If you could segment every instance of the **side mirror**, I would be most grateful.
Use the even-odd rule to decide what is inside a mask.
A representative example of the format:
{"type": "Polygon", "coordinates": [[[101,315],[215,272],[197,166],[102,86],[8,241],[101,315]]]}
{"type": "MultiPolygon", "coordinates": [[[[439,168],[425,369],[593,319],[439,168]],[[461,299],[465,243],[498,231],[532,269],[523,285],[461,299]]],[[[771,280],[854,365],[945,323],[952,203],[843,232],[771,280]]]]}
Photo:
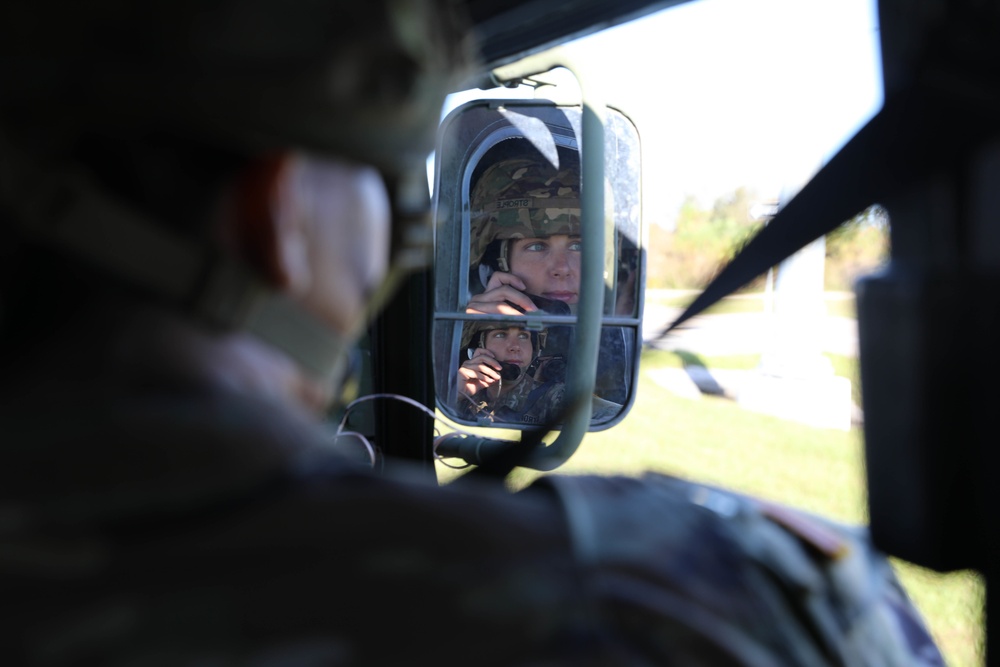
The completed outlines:
{"type": "Polygon", "coordinates": [[[436,222],[434,368],[438,408],[456,423],[519,429],[556,424],[570,407],[564,399],[567,370],[575,363],[574,352],[583,335],[599,339],[595,380],[591,394],[589,430],[603,430],[622,420],[634,401],[641,337],[642,288],[645,264],[641,221],[639,138],[633,123],[619,111],[608,109],[604,121],[604,155],[580,155],[584,109],[540,100],[480,100],[460,106],[443,121],[437,145],[434,206],[436,222]],[[604,210],[602,285],[589,298],[604,298],[598,332],[578,330],[577,309],[588,294],[581,286],[580,249],[593,240],[580,228],[580,165],[584,159],[604,160],[604,210]]]}

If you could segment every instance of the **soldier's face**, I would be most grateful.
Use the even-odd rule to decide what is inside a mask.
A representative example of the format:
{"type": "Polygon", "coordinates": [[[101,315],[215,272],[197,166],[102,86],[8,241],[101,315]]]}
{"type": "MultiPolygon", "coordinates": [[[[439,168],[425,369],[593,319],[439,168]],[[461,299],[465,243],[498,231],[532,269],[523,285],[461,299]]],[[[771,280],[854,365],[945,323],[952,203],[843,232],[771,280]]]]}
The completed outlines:
{"type": "Polygon", "coordinates": [[[518,239],[510,246],[510,271],[524,282],[528,293],[564,302],[568,304],[576,304],[579,296],[581,249],[581,241],[578,235],[555,235],[545,238],[534,238],[518,239]]]}
{"type": "Polygon", "coordinates": [[[488,331],[485,338],[485,347],[498,361],[515,364],[524,369],[530,364],[533,351],[531,339],[529,332],[516,326],[511,328],[488,331]]]}

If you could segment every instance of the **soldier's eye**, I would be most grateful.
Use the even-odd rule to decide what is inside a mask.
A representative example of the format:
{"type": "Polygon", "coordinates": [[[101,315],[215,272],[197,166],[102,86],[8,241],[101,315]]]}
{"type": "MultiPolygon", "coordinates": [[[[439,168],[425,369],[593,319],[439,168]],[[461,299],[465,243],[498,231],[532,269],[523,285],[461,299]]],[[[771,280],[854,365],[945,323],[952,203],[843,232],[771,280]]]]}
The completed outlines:
{"type": "Polygon", "coordinates": [[[523,340],[528,340],[530,337],[530,335],[526,333],[522,332],[518,334],[518,336],[520,340],[525,341],[523,340]]]}
{"type": "Polygon", "coordinates": [[[570,251],[578,252],[582,251],[582,242],[579,240],[575,240],[570,243],[568,247],[570,251]]]}
{"type": "Polygon", "coordinates": [[[526,244],[523,248],[523,250],[529,252],[538,252],[546,250],[546,245],[542,242],[533,242],[526,244]]]}

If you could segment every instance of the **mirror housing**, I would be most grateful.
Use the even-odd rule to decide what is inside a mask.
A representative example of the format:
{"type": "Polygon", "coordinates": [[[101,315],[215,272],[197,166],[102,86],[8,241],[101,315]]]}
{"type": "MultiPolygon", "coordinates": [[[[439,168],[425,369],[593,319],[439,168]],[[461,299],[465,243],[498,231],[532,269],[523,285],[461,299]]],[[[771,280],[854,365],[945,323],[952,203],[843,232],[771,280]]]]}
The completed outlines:
{"type": "MultiPolygon", "coordinates": [[[[435,174],[435,283],[434,366],[438,408],[454,421],[473,426],[496,425],[520,430],[548,422],[551,412],[540,411],[518,418],[490,409],[478,412],[460,409],[463,404],[476,405],[458,389],[459,368],[475,349],[466,347],[470,327],[520,328],[535,334],[546,332],[550,341],[562,339],[558,348],[571,368],[576,361],[576,349],[584,332],[574,329],[585,307],[586,288],[581,286],[578,312],[560,302],[561,312],[533,296],[538,311],[525,314],[487,315],[468,313],[470,296],[487,288],[478,266],[480,258],[472,257],[471,193],[482,173],[493,163],[524,155],[526,150],[558,169],[580,152],[586,111],[581,106],[564,106],[542,100],[478,100],[461,106],[446,117],[439,134],[435,174]]],[[[645,268],[641,221],[639,143],[634,125],[621,113],[610,108],[602,125],[604,152],[588,158],[603,161],[605,208],[598,216],[605,220],[600,236],[606,249],[597,259],[597,297],[605,303],[597,306],[599,328],[590,333],[603,349],[590,375],[598,380],[595,392],[592,381],[586,392],[592,399],[585,429],[603,430],[623,419],[634,399],[641,342],[642,280],[645,268]]],[[[584,252],[588,244],[597,245],[584,229],[582,233],[584,252]]],[[[531,340],[538,357],[538,336],[531,340]]]]}

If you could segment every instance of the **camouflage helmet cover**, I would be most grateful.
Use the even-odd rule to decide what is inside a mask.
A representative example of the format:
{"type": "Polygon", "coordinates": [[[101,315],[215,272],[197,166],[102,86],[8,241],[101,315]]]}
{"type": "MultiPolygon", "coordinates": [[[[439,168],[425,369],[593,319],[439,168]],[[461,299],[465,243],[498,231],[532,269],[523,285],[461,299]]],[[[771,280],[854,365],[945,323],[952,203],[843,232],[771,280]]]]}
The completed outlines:
{"type": "Polygon", "coordinates": [[[298,148],[351,158],[396,173],[423,165],[431,149],[444,97],[470,71],[472,52],[465,22],[448,0],[376,0],[361,2],[317,2],[313,0],[258,0],[211,2],[192,0],[92,0],[37,0],[6,3],[0,9],[0,37],[5,45],[0,64],[0,115],[51,134],[55,127],[69,137],[90,127],[176,128],[254,152],[298,148]]]}
{"type": "Polygon", "coordinates": [[[545,161],[523,158],[515,158],[500,161],[486,169],[473,187],[470,196],[470,262],[475,265],[480,263],[488,245],[495,240],[526,238],[543,238],[559,234],[580,235],[580,172],[578,163],[566,164],[557,169],[545,161]]]}
{"type": "MultiPolygon", "coordinates": [[[[498,329],[525,328],[516,322],[481,321],[465,322],[462,335],[462,350],[482,346],[480,336],[484,333],[498,329]]],[[[547,336],[547,330],[536,331],[528,330],[531,337],[533,348],[533,357],[538,356],[539,352],[545,347],[547,336]]]]}

